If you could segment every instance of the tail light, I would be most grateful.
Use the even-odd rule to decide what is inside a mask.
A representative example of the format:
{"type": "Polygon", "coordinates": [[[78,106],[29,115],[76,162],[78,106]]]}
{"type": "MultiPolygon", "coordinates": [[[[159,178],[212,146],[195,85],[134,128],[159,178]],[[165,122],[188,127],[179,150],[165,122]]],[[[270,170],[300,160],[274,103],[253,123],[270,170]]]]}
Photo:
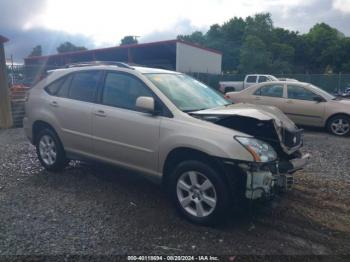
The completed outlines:
{"type": "Polygon", "coordinates": [[[224,97],[226,99],[230,99],[230,96],[227,94],[225,94],[224,97]]]}

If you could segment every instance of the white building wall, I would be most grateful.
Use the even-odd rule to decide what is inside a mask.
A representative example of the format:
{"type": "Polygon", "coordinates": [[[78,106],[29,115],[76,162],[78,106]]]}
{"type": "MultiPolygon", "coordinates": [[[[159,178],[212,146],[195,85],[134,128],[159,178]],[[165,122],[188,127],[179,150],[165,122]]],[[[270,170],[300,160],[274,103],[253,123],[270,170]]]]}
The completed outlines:
{"type": "Polygon", "coordinates": [[[221,54],[213,52],[179,42],[177,43],[176,51],[177,49],[176,58],[176,71],[186,73],[204,73],[217,74],[221,74],[222,56],[221,54]]]}

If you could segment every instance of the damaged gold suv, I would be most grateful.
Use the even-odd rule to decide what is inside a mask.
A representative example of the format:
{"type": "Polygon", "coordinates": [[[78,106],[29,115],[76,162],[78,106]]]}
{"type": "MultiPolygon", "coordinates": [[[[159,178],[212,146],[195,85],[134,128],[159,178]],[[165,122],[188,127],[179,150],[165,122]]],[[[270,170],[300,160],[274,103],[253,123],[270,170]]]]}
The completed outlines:
{"type": "Polygon", "coordinates": [[[134,67],[121,63],[94,63],[73,65],[68,68],[52,71],[31,90],[26,106],[26,115],[24,125],[27,136],[36,147],[39,161],[48,171],[60,171],[65,167],[70,159],[101,161],[141,172],[159,180],[182,215],[193,222],[206,225],[216,223],[226,216],[230,207],[236,202],[245,198],[253,200],[272,196],[278,192],[288,190],[293,182],[293,173],[306,165],[310,155],[302,155],[299,150],[303,143],[302,131],[278,109],[274,107],[237,104],[233,106],[217,92],[200,82],[186,75],[177,72],[141,67],[134,67]]]}

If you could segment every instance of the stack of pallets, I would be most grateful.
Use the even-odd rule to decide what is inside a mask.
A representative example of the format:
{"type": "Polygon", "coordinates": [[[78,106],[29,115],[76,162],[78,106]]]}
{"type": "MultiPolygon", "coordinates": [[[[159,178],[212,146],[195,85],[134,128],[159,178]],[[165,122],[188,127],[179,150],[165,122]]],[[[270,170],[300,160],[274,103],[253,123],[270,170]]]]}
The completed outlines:
{"type": "Polygon", "coordinates": [[[24,87],[12,87],[10,92],[11,98],[12,117],[13,119],[13,127],[22,127],[23,125],[23,119],[25,115],[25,104],[27,93],[28,88],[24,87]]]}

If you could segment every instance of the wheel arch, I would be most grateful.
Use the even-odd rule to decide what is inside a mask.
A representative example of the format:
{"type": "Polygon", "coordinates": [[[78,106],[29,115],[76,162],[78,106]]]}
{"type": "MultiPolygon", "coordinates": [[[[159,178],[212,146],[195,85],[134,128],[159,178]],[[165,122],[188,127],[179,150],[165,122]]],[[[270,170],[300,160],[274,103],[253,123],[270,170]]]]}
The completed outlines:
{"type": "Polygon", "coordinates": [[[33,123],[32,128],[33,140],[33,144],[35,144],[37,140],[37,137],[41,130],[45,129],[46,128],[50,129],[59,137],[55,129],[52,125],[45,121],[41,120],[37,120],[33,123]]]}
{"type": "Polygon", "coordinates": [[[242,185],[237,185],[237,180],[244,183],[246,178],[245,173],[239,168],[235,166],[229,166],[225,165],[223,161],[219,158],[210,155],[200,150],[187,147],[178,147],[169,152],[164,163],[162,170],[163,175],[162,178],[162,184],[164,185],[164,189],[168,187],[169,178],[172,172],[177,165],[183,161],[190,160],[198,160],[210,165],[213,168],[218,171],[219,175],[223,178],[229,187],[230,191],[233,192],[237,191],[236,187],[242,185]],[[237,172],[236,177],[234,172],[237,172]],[[238,175],[240,179],[238,180],[238,175]]]}
{"type": "Polygon", "coordinates": [[[325,123],[325,127],[327,128],[330,120],[335,117],[338,116],[345,116],[349,118],[350,118],[350,114],[346,113],[335,113],[333,114],[326,119],[325,123]]]}

